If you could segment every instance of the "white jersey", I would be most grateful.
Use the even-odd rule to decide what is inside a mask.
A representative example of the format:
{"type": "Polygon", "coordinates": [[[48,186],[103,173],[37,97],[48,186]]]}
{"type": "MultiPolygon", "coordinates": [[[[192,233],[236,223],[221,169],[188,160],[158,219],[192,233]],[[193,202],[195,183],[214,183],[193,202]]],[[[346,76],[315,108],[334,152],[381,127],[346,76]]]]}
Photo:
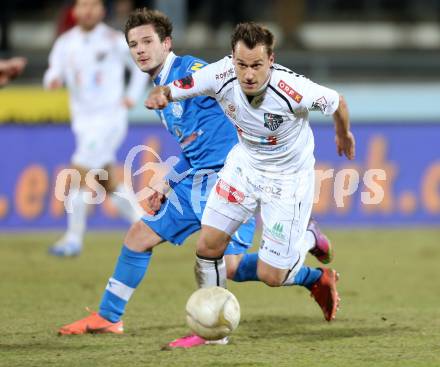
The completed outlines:
{"type": "Polygon", "coordinates": [[[65,83],[70,93],[70,105],[73,123],[76,119],[84,120],[88,118],[93,120],[93,115],[125,115],[118,112],[122,109],[126,109],[122,105],[123,96],[126,96],[135,102],[141,95],[148,81],[148,77],[138,69],[131,57],[123,34],[100,22],[91,32],[84,32],[78,25],[57,38],[49,57],[49,67],[44,76],[44,84],[46,88],[54,79],[59,79],[65,83]],[[127,66],[130,70],[131,77],[126,93],[124,93],[124,71],[127,66]]]}
{"type": "Polygon", "coordinates": [[[309,110],[318,110],[327,115],[333,114],[339,106],[339,96],[337,92],[328,88],[321,86],[277,64],[273,64],[269,81],[264,93],[249,100],[242,90],[236,76],[232,58],[228,56],[217,62],[211,64],[198,71],[186,78],[169,84],[173,100],[180,100],[200,95],[208,95],[216,99],[220,104],[225,113],[236,127],[238,132],[240,142],[251,166],[264,175],[269,176],[283,174],[291,174],[312,168],[314,164],[314,141],[312,132],[309,125],[309,110]]]}

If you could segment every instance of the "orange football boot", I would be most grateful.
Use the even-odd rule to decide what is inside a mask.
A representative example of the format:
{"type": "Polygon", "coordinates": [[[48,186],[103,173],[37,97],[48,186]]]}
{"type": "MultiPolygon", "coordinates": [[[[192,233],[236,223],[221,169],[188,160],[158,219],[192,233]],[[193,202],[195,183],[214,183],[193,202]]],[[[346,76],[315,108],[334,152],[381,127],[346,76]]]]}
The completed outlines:
{"type": "Polygon", "coordinates": [[[118,334],[123,334],[123,324],[122,320],[115,323],[110,322],[102,317],[96,312],[87,311],[91,312],[89,316],[74,322],[66,325],[60,328],[58,332],[59,335],[70,335],[93,334],[111,333],[118,334]]]}
{"type": "Polygon", "coordinates": [[[340,299],[336,287],[336,283],[339,278],[339,274],[337,274],[335,270],[327,268],[321,269],[323,273],[319,280],[314,283],[311,288],[311,295],[319,305],[323,312],[325,319],[330,322],[335,318],[339,305],[340,299]]]}

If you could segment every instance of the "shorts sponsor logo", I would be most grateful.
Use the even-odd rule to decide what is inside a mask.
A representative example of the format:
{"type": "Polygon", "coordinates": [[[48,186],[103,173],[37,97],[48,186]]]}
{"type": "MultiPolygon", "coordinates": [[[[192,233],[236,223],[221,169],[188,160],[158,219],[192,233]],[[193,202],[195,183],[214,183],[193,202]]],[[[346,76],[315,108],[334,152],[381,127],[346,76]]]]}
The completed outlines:
{"type": "Polygon", "coordinates": [[[194,85],[194,80],[192,76],[193,75],[188,75],[188,76],[179,80],[175,80],[173,83],[175,86],[181,89],[191,89],[194,85]]]}
{"type": "Polygon", "coordinates": [[[302,95],[297,92],[290,86],[285,82],[282,80],[280,80],[278,84],[278,87],[296,102],[296,103],[300,103],[303,97],[302,95]]]}
{"type": "Polygon", "coordinates": [[[267,229],[267,233],[275,240],[281,241],[285,241],[286,239],[286,237],[284,233],[284,227],[282,223],[276,222],[273,226],[272,228],[267,229]]]}
{"type": "Polygon", "coordinates": [[[200,61],[193,61],[189,66],[187,70],[189,72],[193,72],[197,71],[201,69],[207,64],[200,61]]]}
{"type": "Polygon", "coordinates": [[[280,197],[282,192],[282,188],[280,187],[276,187],[268,185],[266,186],[253,183],[249,177],[247,176],[246,175],[246,179],[249,185],[251,185],[254,189],[259,190],[260,190],[265,193],[278,198],[280,197]]]}
{"type": "Polygon", "coordinates": [[[244,201],[244,194],[228,184],[220,178],[216,186],[216,193],[220,196],[226,199],[228,202],[233,203],[240,203],[244,201]]]}
{"type": "Polygon", "coordinates": [[[269,249],[269,253],[273,254],[277,256],[280,256],[280,252],[273,249],[269,249]]]}
{"type": "Polygon", "coordinates": [[[262,250],[267,251],[272,254],[278,256],[282,255],[281,254],[280,251],[278,251],[274,249],[269,246],[266,245],[264,240],[261,241],[260,250],[262,250]]]}
{"type": "Polygon", "coordinates": [[[284,121],[282,116],[270,113],[264,113],[264,126],[270,130],[273,131],[275,131],[283,122],[284,121]]]}

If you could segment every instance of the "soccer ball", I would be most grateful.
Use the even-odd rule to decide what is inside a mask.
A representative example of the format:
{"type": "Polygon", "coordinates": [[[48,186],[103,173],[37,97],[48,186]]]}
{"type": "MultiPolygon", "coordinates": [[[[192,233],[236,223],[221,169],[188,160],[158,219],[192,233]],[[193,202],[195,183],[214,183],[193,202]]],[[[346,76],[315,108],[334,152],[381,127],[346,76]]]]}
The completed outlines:
{"type": "Polygon", "coordinates": [[[209,340],[216,340],[224,338],[237,328],[240,320],[240,306],[235,296],[229,291],[221,287],[210,287],[208,288],[200,288],[191,295],[186,304],[186,315],[187,324],[194,333],[203,338],[209,340]]]}

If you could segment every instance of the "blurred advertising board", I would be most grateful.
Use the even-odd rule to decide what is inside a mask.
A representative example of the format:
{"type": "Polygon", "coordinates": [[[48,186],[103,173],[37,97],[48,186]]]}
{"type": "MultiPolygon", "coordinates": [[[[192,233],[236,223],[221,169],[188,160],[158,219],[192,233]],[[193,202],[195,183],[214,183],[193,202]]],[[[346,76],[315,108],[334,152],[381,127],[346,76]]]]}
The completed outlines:
{"type": "MultiPolygon", "coordinates": [[[[406,123],[353,123],[352,130],[356,137],[357,156],[353,162],[336,155],[333,126],[318,124],[314,127],[317,182],[316,187],[314,214],[322,224],[337,226],[400,226],[415,225],[438,226],[440,222],[440,124],[406,123]]],[[[66,221],[63,202],[56,198],[55,189],[58,172],[68,167],[74,148],[73,135],[68,125],[24,125],[6,124],[0,127],[0,230],[45,229],[63,229],[66,221]]],[[[147,146],[148,150],[140,150],[134,161],[134,171],[150,161],[157,161],[156,152],[162,161],[174,155],[179,156],[180,149],[178,145],[162,126],[153,124],[131,125],[126,139],[119,152],[118,158],[121,163],[119,170],[120,178],[124,176],[122,166],[132,146],[147,146]]],[[[88,222],[90,228],[127,228],[128,224],[118,218],[108,199],[102,205],[92,207],[88,222]]],[[[134,190],[138,191],[150,183],[151,173],[146,170],[133,178],[134,190]]]]}

